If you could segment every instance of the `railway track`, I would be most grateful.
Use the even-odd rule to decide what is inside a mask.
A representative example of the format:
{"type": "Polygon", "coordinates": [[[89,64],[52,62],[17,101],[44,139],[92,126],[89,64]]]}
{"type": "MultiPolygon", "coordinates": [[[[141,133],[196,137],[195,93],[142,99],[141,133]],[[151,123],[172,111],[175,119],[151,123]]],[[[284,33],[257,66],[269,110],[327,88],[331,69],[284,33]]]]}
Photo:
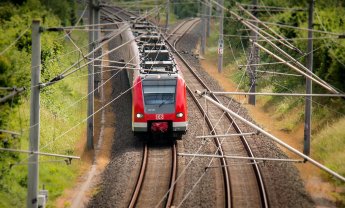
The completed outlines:
{"type": "Polygon", "coordinates": [[[176,48],[177,43],[182,39],[180,37],[184,34],[190,31],[195,25],[201,21],[199,18],[191,18],[193,19],[186,20],[182,22],[177,26],[175,27],[173,31],[171,31],[168,35],[167,33],[166,39],[171,42],[172,42],[173,47],[176,48]]]}
{"type": "MultiPolygon", "coordinates": [[[[225,207],[269,207],[268,200],[266,193],[265,187],[260,169],[256,161],[251,161],[251,164],[240,163],[236,164],[228,159],[221,158],[223,176],[225,191],[225,207]]],[[[194,70],[176,49],[177,40],[173,40],[172,43],[167,40],[167,44],[175,51],[177,62],[184,66],[183,74],[187,84],[187,89],[190,95],[199,108],[200,112],[204,115],[209,128],[212,134],[242,134],[245,127],[236,123],[229,114],[225,113],[214,105],[210,104],[205,105],[205,103],[195,96],[194,91],[203,89],[210,90],[194,70]]],[[[225,153],[239,156],[254,157],[253,153],[247,141],[247,137],[243,136],[232,138],[226,138],[220,139],[215,137],[214,141],[218,148],[217,155],[224,155],[225,153]]],[[[181,39],[191,29],[190,27],[178,38],[181,39]]],[[[212,96],[216,101],[221,102],[216,96],[212,96]]],[[[183,28],[182,26],[178,28],[183,28]]]]}
{"type": "MultiPolygon", "coordinates": [[[[150,207],[161,206],[170,207],[172,203],[174,188],[171,184],[175,184],[176,176],[177,153],[175,144],[168,148],[150,147],[145,143],[143,154],[142,165],[136,186],[128,207],[150,207]],[[165,204],[159,204],[160,199],[166,197],[165,204]],[[170,194],[166,196],[167,191],[170,194]],[[159,187],[158,189],[152,187],[159,187]]],[[[220,161],[223,175],[224,187],[224,207],[269,207],[268,201],[264,184],[258,164],[252,160],[250,164],[242,163],[238,163],[225,158],[221,158],[220,161]]],[[[210,104],[206,104],[193,94],[195,90],[205,89],[209,90],[195,71],[181,55],[176,49],[177,44],[183,37],[188,32],[201,20],[197,19],[191,19],[180,24],[171,34],[181,34],[181,36],[171,35],[165,39],[171,50],[175,51],[177,62],[184,66],[182,71],[187,84],[187,89],[202,114],[205,118],[211,133],[215,135],[219,134],[234,133],[241,134],[243,126],[239,126],[229,115],[225,113],[215,106],[210,104]]],[[[221,155],[230,154],[238,156],[254,157],[246,138],[247,137],[241,136],[234,138],[226,138],[222,139],[215,137],[213,140],[217,147],[216,154],[221,155]]],[[[128,18],[133,15],[126,14],[126,17],[122,16],[122,18],[128,18]]],[[[218,98],[213,96],[214,99],[220,102],[218,98]]]]}
{"type": "Polygon", "coordinates": [[[136,186],[131,199],[128,207],[165,207],[167,208],[172,206],[174,194],[174,189],[177,171],[177,152],[175,143],[164,146],[150,146],[146,143],[144,147],[142,162],[139,176],[137,181],[136,186]],[[161,199],[165,198],[164,204],[160,204],[161,199]]]}
{"type": "MultiPolygon", "coordinates": [[[[171,143],[169,138],[165,144],[153,144],[145,143],[143,149],[140,171],[131,197],[129,201],[128,207],[171,207],[173,202],[175,187],[175,181],[177,177],[177,146],[175,141],[171,141],[171,143]]],[[[125,21],[129,21],[131,17],[136,16],[136,14],[130,13],[120,8],[115,7],[111,10],[116,13],[107,17],[115,17],[125,21]]]]}

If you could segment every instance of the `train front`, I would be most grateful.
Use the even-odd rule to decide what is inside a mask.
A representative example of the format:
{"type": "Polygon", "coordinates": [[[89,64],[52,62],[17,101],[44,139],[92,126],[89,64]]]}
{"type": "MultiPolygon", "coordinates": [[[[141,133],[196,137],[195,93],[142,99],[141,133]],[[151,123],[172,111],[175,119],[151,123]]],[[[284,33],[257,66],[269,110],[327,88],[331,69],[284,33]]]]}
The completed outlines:
{"type": "Polygon", "coordinates": [[[186,132],[188,124],[187,119],[186,87],[184,80],[177,74],[168,75],[164,74],[150,74],[143,76],[138,76],[134,82],[133,95],[133,118],[132,129],[134,133],[146,132],[156,134],[167,134],[177,138],[179,138],[186,132]]]}

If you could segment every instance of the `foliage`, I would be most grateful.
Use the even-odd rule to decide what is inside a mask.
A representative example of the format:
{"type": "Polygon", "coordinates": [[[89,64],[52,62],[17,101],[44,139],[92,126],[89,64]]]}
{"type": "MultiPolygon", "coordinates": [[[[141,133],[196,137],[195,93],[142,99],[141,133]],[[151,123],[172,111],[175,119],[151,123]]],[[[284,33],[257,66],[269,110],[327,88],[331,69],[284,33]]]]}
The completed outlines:
{"type": "MultiPolygon", "coordinates": [[[[321,78],[335,87],[341,92],[345,92],[345,39],[339,39],[337,34],[343,34],[345,26],[345,1],[339,0],[323,0],[319,1],[315,1],[314,24],[314,30],[326,32],[313,32],[314,39],[313,72],[321,78]]],[[[343,152],[345,145],[344,133],[343,128],[345,124],[344,119],[345,109],[344,100],[337,98],[317,98],[313,98],[312,127],[313,143],[312,147],[313,153],[319,160],[324,162],[327,166],[343,175],[345,174],[344,169],[344,156],[343,152]]],[[[268,23],[268,25],[283,36],[289,39],[290,42],[304,53],[299,53],[280,44],[279,47],[303,64],[306,64],[307,39],[308,35],[306,30],[296,28],[308,28],[308,0],[293,0],[289,1],[279,0],[265,0],[259,2],[261,6],[273,6],[285,8],[285,11],[273,12],[259,12],[259,18],[268,23]],[[300,9],[299,11],[289,8],[296,8],[300,9]]],[[[284,130],[293,131],[302,124],[304,116],[304,98],[293,98],[268,97],[258,97],[259,103],[278,120],[284,130]]],[[[257,91],[288,92],[305,92],[305,78],[292,76],[275,76],[259,73],[257,73],[257,91]]],[[[249,51],[250,45],[246,36],[251,35],[247,31],[243,31],[244,26],[228,15],[225,21],[224,32],[228,41],[238,57],[239,64],[246,64],[247,61],[243,51],[249,51]]],[[[275,64],[276,65],[261,66],[257,69],[264,71],[273,71],[287,73],[297,73],[286,66],[275,64]]],[[[264,51],[260,51],[260,63],[267,63],[277,62],[278,61],[264,51]]],[[[314,83],[313,88],[313,93],[329,93],[326,90],[314,83]]],[[[263,41],[259,41],[261,45],[279,55],[277,51],[263,41]]],[[[229,5],[229,8],[247,18],[249,17],[239,11],[235,5],[229,5]]],[[[345,203],[345,197],[338,194],[337,197],[342,207],[345,203]]],[[[235,72],[232,79],[239,81],[239,72],[235,72]]],[[[251,1],[241,0],[237,2],[251,4],[251,1]]],[[[241,88],[248,90],[246,85],[241,88]]]]}
{"type": "Polygon", "coordinates": [[[42,4],[43,5],[50,11],[51,11],[56,15],[57,15],[62,22],[62,25],[65,26],[70,23],[72,25],[74,25],[76,21],[75,8],[76,10],[76,4],[74,0],[61,0],[57,1],[53,0],[40,0],[42,4]]]}
{"type": "MultiPolygon", "coordinates": [[[[20,149],[28,149],[29,125],[30,76],[31,72],[31,33],[30,26],[33,19],[40,19],[42,27],[49,27],[69,24],[75,22],[75,1],[68,0],[58,1],[30,0],[18,1],[1,1],[0,6],[0,59],[0,87],[25,87],[29,90],[19,96],[15,97],[0,105],[0,129],[7,129],[23,133],[18,137],[13,137],[8,134],[0,134],[0,147],[20,149]],[[17,42],[7,49],[17,38],[17,42]]],[[[58,135],[79,123],[86,110],[85,101],[81,100],[77,105],[71,105],[86,94],[86,83],[87,76],[68,78],[62,82],[43,89],[41,95],[41,151],[64,154],[74,154],[76,143],[81,137],[84,129],[82,125],[76,127],[73,134],[69,134],[60,138],[58,142],[54,141],[58,135]]],[[[26,155],[1,151],[0,156],[0,207],[24,207],[27,183],[27,172],[26,155]]],[[[79,57],[78,53],[72,53],[76,49],[65,38],[61,38],[64,34],[60,32],[43,32],[41,36],[41,82],[50,80],[75,61],[79,57]]],[[[44,183],[50,194],[50,207],[53,203],[53,200],[62,193],[65,188],[70,186],[78,172],[79,163],[69,166],[64,163],[51,163],[52,158],[39,157],[43,164],[40,169],[40,189],[44,183]],[[59,185],[55,186],[58,180],[59,185]],[[50,170],[55,170],[53,174],[50,170]]],[[[80,45],[86,45],[86,35],[79,32],[77,39],[72,33],[72,38],[80,45]]],[[[0,97],[10,92],[0,90],[0,97]]],[[[75,74],[79,76],[85,74],[86,70],[75,74]]]]}
{"type": "Polygon", "coordinates": [[[174,2],[173,10],[175,15],[180,19],[190,17],[194,17],[198,16],[199,10],[201,8],[200,3],[195,3],[195,1],[189,0],[178,0],[174,2]]]}

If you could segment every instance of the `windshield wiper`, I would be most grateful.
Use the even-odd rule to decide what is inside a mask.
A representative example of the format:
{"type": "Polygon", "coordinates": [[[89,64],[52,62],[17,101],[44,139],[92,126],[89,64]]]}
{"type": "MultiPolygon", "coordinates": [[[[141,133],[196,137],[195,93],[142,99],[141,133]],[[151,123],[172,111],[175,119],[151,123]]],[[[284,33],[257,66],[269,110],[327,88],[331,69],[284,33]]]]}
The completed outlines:
{"type": "Polygon", "coordinates": [[[166,99],[168,100],[161,101],[163,102],[159,104],[159,108],[163,105],[167,103],[169,101],[171,101],[171,99],[166,99]]]}

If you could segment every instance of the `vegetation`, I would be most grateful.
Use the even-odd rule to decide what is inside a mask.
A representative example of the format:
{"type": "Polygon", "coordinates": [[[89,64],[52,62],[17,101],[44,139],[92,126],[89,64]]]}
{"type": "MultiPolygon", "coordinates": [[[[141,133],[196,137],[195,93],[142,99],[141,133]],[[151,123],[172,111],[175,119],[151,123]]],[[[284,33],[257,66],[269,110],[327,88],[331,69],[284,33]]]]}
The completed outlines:
{"type": "MultiPolygon", "coordinates": [[[[345,175],[345,164],[344,166],[345,156],[344,150],[345,144],[345,134],[344,130],[345,122],[345,118],[343,118],[338,121],[324,129],[316,136],[315,136],[312,144],[314,148],[313,153],[318,160],[322,160],[325,165],[336,171],[342,175],[345,175]]],[[[339,193],[334,193],[334,195],[340,204],[344,205],[345,203],[345,193],[337,192],[339,193]]],[[[323,175],[331,180],[333,180],[329,175],[325,174],[323,175]]],[[[338,185],[342,185],[338,181],[334,181],[338,185]]]]}
{"type": "MultiPolygon", "coordinates": [[[[314,32],[314,51],[313,70],[321,78],[331,84],[342,92],[345,92],[345,41],[333,33],[341,34],[344,32],[345,14],[345,1],[332,0],[328,1],[315,1],[314,30],[327,31],[329,33],[314,32]]],[[[345,100],[338,98],[313,98],[312,137],[312,157],[345,176],[345,163],[343,151],[345,147],[344,121],[345,109],[345,100]]],[[[268,25],[287,38],[291,43],[302,51],[307,51],[307,31],[277,25],[287,25],[302,28],[307,28],[308,15],[307,15],[308,1],[292,1],[267,0],[259,2],[261,6],[273,6],[287,8],[283,11],[259,12],[260,19],[273,24],[268,25]],[[291,8],[298,8],[303,10],[296,10],[291,8]]],[[[224,55],[224,75],[237,82],[244,91],[249,90],[249,76],[243,82],[244,69],[238,71],[238,64],[247,64],[247,58],[244,52],[248,52],[250,44],[248,36],[251,35],[242,24],[225,12],[224,37],[225,46],[224,55]]],[[[298,129],[304,123],[304,98],[257,96],[258,106],[261,107],[282,125],[281,130],[292,132],[298,129]]],[[[293,76],[273,76],[257,72],[257,90],[261,92],[305,92],[305,78],[293,76]]],[[[217,25],[211,29],[212,33],[208,41],[207,57],[215,61],[217,57],[217,44],[218,38],[217,25]]],[[[297,74],[285,65],[277,65],[263,66],[257,69],[271,71],[297,74]]],[[[306,56],[283,46],[279,46],[303,64],[306,64],[306,56]]],[[[265,63],[278,62],[263,51],[260,51],[260,62],[265,63]]],[[[344,193],[334,193],[338,201],[343,207],[345,203],[344,193]]],[[[313,93],[328,93],[325,89],[313,84],[313,93]]],[[[335,185],[344,187],[344,184],[325,174],[325,177],[332,181],[335,185]]],[[[244,16],[232,2],[226,7],[244,16]]],[[[261,44],[278,54],[273,48],[261,40],[261,44]]],[[[252,1],[243,0],[239,2],[251,5],[252,1]]]]}
{"type": "MultiPolygon", "coordinates": [[[[31,60],[31,33],[30,26],[33,19],[40,19],[43,27],[75,24],[76,20],[75,10],[76,6],[73,0],[52,1],[44,0],[4,0],[0,4],[0,87],[26,87],[27,91],[0,105],[0,129],[6,129],[20,132],[21,136],[12,136],[8,134],[0,134],[0,147],[19,149],[28,149],[29,127],[31,60]],[[15,44],[8,48],[16,39],[18,40],[15,44]]],[[[41,132],[40,151],[61,154],[76,154],[76,145],[83,135],[84,125],[76,126],[86,115],[85,101],[75,102],[86,95],[86,82],[85,69],[75,75],[49,87],[43,89],[41,95],[41,132]],[[60,136],[73,126],[77,127],[64,136],[60,136]]],[[[26,202],[27,174],[27,155],[0,151],[0,207],[24,207],[26,202]]],[[[43,32],[41,36],[41,57],[42,61],[41,70],[41,81],[46,82],[54,77],[80,57],[78,53],[70,53],[76,49],[69,42],[67,38],[63,38],[64,33],[58,32],[43,32]]],[[[62,194],[63,190],[70,186],[78,173],[80,163],[73,161],[72,165],[67,166],[65,161],[60,158],[53,158],[40,156],[40,190],[43,185],[49,190],[49,206],[53,206],[54,199],[62,194]]],[[[82,33],[77,34],[73,32],[72,37],[78,45],[86,45],[86,36],[82,33]]],[[[0,97],[9,93],[5,91],[0,91],[0,97]]]]}

